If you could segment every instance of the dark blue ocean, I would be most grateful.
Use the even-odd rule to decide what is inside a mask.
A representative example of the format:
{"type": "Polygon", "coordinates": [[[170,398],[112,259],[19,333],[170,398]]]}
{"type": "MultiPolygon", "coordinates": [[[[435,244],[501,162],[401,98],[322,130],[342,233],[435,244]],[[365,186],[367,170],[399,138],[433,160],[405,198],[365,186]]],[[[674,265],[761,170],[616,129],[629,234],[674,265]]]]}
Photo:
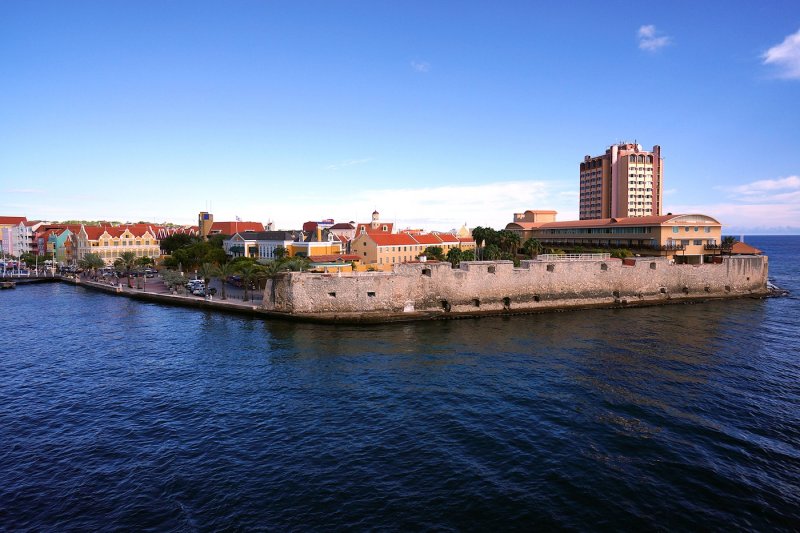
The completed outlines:
{"type": "Polygon", "coordinates": [[[795,530],[800,528],[800,237],[751,237],[746,240],[769,254],[773,282],[792,291],[791,297],[631,309],[564,312],[540,315],[363,327],[335,327],[272,321],[136,302],[57,283],[1,291],[2,335],[0,342],[0,531],[192,530],[532,530],[536,529],[609,530],[795,530]]]}

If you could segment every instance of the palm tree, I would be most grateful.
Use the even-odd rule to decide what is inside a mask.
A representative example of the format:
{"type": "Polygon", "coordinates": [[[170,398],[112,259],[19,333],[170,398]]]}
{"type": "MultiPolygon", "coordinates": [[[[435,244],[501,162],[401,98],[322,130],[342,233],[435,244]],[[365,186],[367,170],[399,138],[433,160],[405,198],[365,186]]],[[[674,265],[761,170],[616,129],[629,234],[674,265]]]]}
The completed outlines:
{"type": "Polygon", "coordinates": [[[241,275],[244,288],[244,292],[243,301],[249,301],[249,292],[248,294],[249,287],[255,273],[256,269],[255,264],[248,263],[238,268],[241,275]]]}
{"type": "Polygon", "coordinates": [[[449,250],[446,256],[447,259],[451,264],[454,269],[460,262],[463,258],[463,252],[458,248],[453,247],[449,250]]]}
{"type": "Polygon", "coordinates": [[[131,279],[131,271],[136,265],[137,257],[135,252],[130,251],[126,251],[121,253],[119,257],[115,262],[115,266],[120,266],[126,271],[128,286],[130,288],[132,288],[131,279]]]}
{"type": "Polygon", "coordinates": [[[278,276],[287,269],[287,264],[284,262],[275,260],[270,262],[263,266],[262,274],[267,279],[270,286],[270,304],[275,304],[275,291],[276,287],[275,281],[278,276]]]}
{"type": "Polygon", "coordinates": [[[721,242],[721,247],[723,251],[727,250],[728,254],[732,256],[732,249],[735,244],[739,242],[739,239],[733,236],[724,236],[721,242]]]}
{"type": "Polygon", "coordinates": [[[500,230],[497,234],[499,248],[509,254],[516,254],[521,239],[518,233],[507,230],[500,230]]]}
{"type": "Polygon", "coordinates": [[[543,247],[541,243],[538,239],[532,238],[527,239],[522,247],[525,252],[533,259],[534,257],[539,255],[542,251],[543,247]]]}
{"type": "Polygon", "coordinates": [[[94,253],[87,253],[79,262],[79,266],[86,271],[92,270],[93,277],[96,277],[96,270],[106,265],[102,258],[98,254],[94,253]]]}
{"type": "Polygon", "coordinates": [[[217,267],[216,275],[219,280],[221,284],[221,299],[224,300],[226,299],[226,285],[228,277],[232,275],[236,272],[236,266],[229,262],[225,262],[227,263],[223,263],[217,267]]]}
{"type": "Polygon", "coordinates": [[[210,263],[203,263],[198,270],[198,274],[200,275],[204,282],[205,287],[205,293],[208,294],[209,292],[209,285],[212,278],[218,276],[218,271],[217,267],[210,263]]]}
{"type": "Polygon", "coordinates": [[[496,260],[500,258],[502,254],[501,249],[495,244],[488,244],[483,251],[483,260],[496,260]]]}

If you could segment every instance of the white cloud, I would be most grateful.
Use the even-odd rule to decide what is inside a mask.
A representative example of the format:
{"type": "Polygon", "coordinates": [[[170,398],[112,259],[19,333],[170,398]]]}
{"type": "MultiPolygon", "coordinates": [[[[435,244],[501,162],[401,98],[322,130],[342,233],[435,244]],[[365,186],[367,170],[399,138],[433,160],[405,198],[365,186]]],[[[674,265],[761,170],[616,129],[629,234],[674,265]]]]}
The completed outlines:
{"type": "Polygon", "coordinates": [[[466,222],[469,227],[480,225],[501,229],[512,220],[513,213],[531,209],[556,209],[560,220],[577,219],[577,202],[573,195],[562,197],[561,192],[574,192],[576,185],[574,181],[532,180],[498,182],[475,185],[449,185],[401,188],[368,188],[338,187],[333,182],[330,188],[306,189],[282,193],[280,202],[270,202],[267,207],[258,197],[239,201],[237,208],[243,219],[263,221],[274,220],[280,229],[298,228],[305,220],[332,218],[338,221],[368,222],[374,209],[379,210],[382,220],[396,223],[399,228],[413,227],[428,230],[447,230],[460,227],[466,222]]]}
{"type": "Polygon", "coordinates": [[[772,47],[763,54],[762,58],[764,64],[774,65],[780,69],[780,76],[785,78],[796,79],[800,79],[800,29],[797,32],[786,37],[782,43],[772,47]]]}
{"type": "Polygon", "coordinates": [[[638,29],[639,48],[649,52],[654,52],[670,44],[672,39],[668,36],[660,34],[654,25],[643,25],[638,29]]]}
{"type": "Polygon", "coordinates": [[[423,61],[411,61],[410,66],[416,71],[422,73],[426,73],[430,71],[431,67],[430,63],[423,61]]]}
{"type": "Polygon", "coordinates": [[[365,158],[361,159],[356,159],[343,161],[339,163],[331,164],[325,167],[328,170],[337,170],[351,166],[363,164],[373,160],[373,158],[365,158]]]}
{"type": "Polygon", "coordinates": [[[719,219],[723,223],[723,227],[747,228],[784,227],[800,227],[800,176],[790,176],[785,178],[760,180],[740,185],[714,188],[723,194],[723,200],[717,203],[701,205],[696,204],[678,205],[671,204],[665,205],[665,211],[676,213],[698,213],[707,214],[719,219]]]}
{"type": "Polygon", "coordinates": [[[768,203],[773,202],[781,202],[796,198],[800,198],[800,177],[796,176],[790,176],[785,178],[775,179],[760,180],[741,185],[729,187],[720,187],[720,189],[728,192],[730,197],[738,197],[745,201],[756,201],[768,203]]]}

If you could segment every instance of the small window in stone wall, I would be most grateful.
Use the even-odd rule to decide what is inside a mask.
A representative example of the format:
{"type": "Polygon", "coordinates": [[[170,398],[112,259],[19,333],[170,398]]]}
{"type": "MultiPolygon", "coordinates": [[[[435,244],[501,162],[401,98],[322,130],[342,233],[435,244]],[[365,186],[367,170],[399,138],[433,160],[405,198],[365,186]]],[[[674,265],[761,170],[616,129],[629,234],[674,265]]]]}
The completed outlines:
{"type": "Polygon", "coordinates": [[[427,268],[423,268],[425,269],[422,269],[422,275],[426,276],[431,277],[432,275],[431,269],[427,268]]]}
{"type": "Polygon", "coordinates": [[[510,309],[511,303],[511,301],[509,297],[504,297],[503,299],[503,303],[504,309],[510,309]]]}
{"type": "Polygon", "coordinates": [[[546,266],[548,272],[554,272],[555,270],[555,265],[553,264],[548,264],[547,267],[546,266]]]}
{"type": "Polygon", "coordinates": [[[606,263],[602,263],[601,266],[601,271],[607,271],[608,269],[608,265],[606,263]]]}
{"type": "Polygon", "coordinates": [[[495,274],[496,272],[496,266],[492,265],[493,266],[488,266],[488,273],[495,274]]]}
{"type": "Polygon", "coordinates": [[[368,297],[375,297],[376,295],[377,294],[373,291],[368,291],[367,294],[368,297]]]}
{"type": "Polygon", "coordinates": [[[328,292],[328,296],[334,298],[336,297],[336,292],[328,292]]]}
{"type": "Polygon", "coordinates": [[[476,307],[480,307],[480,299],[475,298],[474,300],[473,298],[473,306],[476,307]]]}
{"type": "Polygon", "coordinates": [[[651,262],[650,265],[650,269],[656,270],[657,266],[658,265],[654,262],[651,262]]]}

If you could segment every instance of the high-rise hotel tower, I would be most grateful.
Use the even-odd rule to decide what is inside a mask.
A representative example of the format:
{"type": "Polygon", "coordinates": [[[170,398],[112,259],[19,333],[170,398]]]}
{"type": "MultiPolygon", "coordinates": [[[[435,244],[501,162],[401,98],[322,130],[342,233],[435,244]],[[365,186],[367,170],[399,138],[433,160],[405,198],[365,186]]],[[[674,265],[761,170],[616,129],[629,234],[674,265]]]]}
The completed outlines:
{"type": "Polygon", "coordinates": [[[610,146],[604,155],[592,157],[587,155],[580,164],[580,193],[579,216],[580,220],[658,215],[662,215],[662,200],[663,162],[659,145],[654,146],[652,151],[643,151],[641,145],[633,143],[622,143],[610,146]]]}

